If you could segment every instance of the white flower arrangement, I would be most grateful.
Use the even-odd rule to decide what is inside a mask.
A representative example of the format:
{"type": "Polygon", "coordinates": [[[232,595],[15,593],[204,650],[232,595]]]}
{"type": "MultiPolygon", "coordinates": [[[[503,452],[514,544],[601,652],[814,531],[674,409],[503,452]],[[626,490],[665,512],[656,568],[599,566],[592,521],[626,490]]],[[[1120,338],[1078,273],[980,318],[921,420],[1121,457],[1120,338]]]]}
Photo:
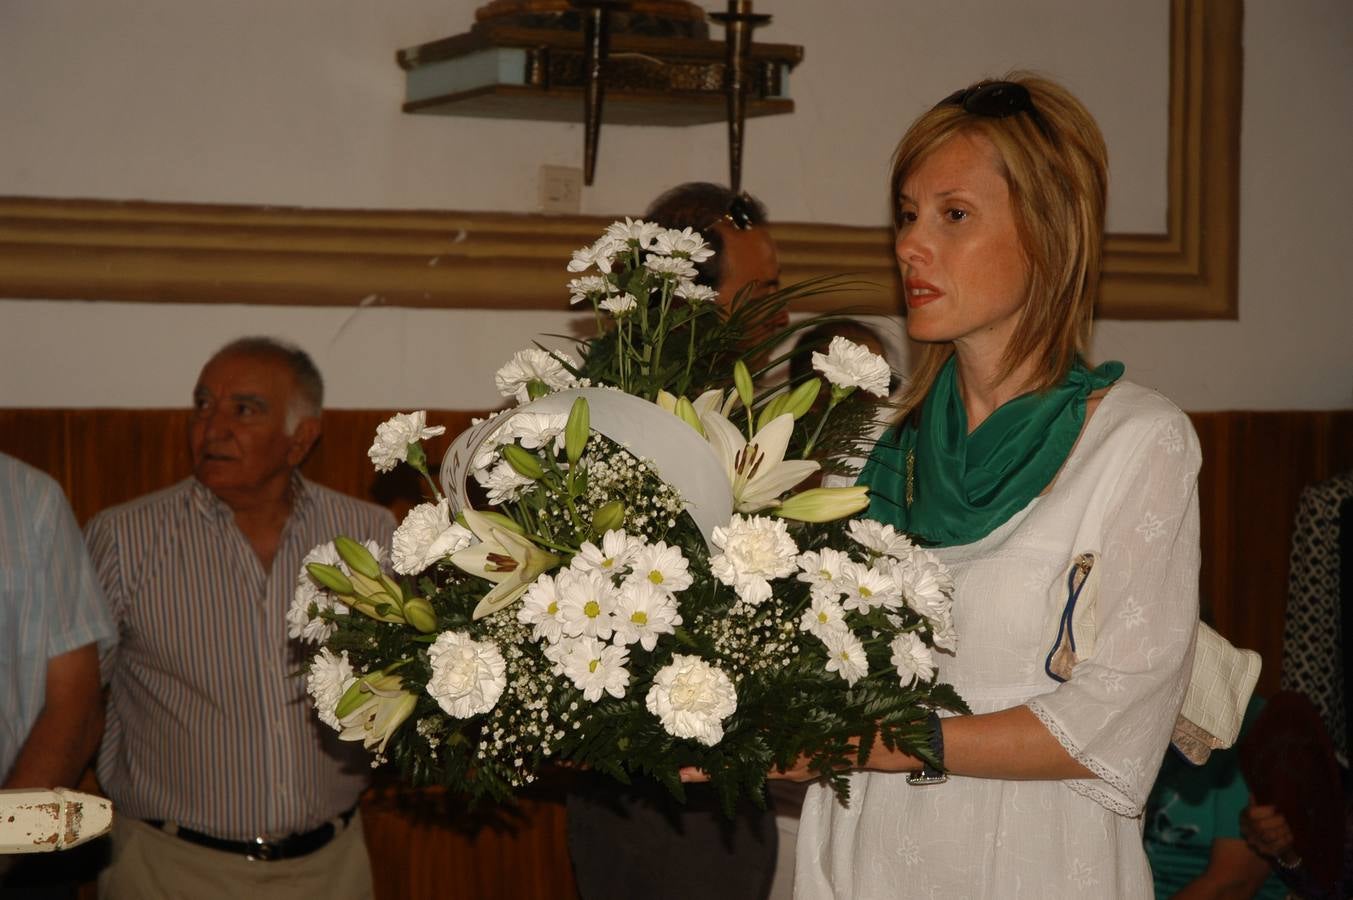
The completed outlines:
{"type": "MultiPolygon", "coordinates": [[[[409,510],[387,549],[339,537],[308,555],[287,620],[288,634],[308,645],[307,689],[323,723],[398,765],[408,779],[504,799],[560,760],[623,777],[648,776],[675,786],[680,765],[703,766],[728,798],[764,779],[766,755],[782,767],[805,755],[818,770],[835,774],[855,761],[844,735],[877,734],[887,747],[913,748],[930,709],[965,710],[954,690],[936,681],[935,653],[953,649],[952,580],[937,559],[885,524],[849,518],[868,505],[865,488],[801,488],[821,470],[839,474],[876,419],[880,369],[861,347],[833,342],[808,379],[783,391],[759,391],[737,348],[789,300],[818,288],[790,288],[748,317],[726,312],[713,289],[692,280],[713,251],[698,233],[626,218],[569,260],[568,299],[591,304],[603,333],[572,354],[535,348],[520,351],[495,374],[496,388],[516,407],[477,421],[452,447],[455,479],[433,480],[421,442],[444,432],[420,412],[400,414],[380,426],[369,455],[378,472],[404,461],[425,476],[433,497],[409,510]],[[645,399],[634,414],[683,449],[669,469],[608,435],[605,387],[645,399]],[[703,479],[718,482],[711,521],[697,524],[685,456],[701,456],[703,479]],[[468,506],[469,486],[477,487],[484,508],[468,506]],[[826,406],[815,402],[825,382],[831,389],[826,406]]],[[[842,796],[849,785],[839,774],[828,777],[842,796]]]]}

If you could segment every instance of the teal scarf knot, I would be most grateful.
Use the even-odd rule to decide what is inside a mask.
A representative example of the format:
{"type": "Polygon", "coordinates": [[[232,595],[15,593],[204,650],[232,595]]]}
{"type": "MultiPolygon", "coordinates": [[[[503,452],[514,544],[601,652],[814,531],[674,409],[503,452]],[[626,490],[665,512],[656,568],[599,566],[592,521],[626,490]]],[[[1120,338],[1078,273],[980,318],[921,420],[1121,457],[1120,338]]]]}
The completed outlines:
{"type": "Polygon", "coordinates": [[[943,367],[921,407],[918,427],[913,417],[886,432],[877,443],[856,482],[871,487],[867,517],[890,524],[933,546],[956,546],[980,540],[1004,523],[1046,488],[1065,461],[1082,430],[1088,395],[1117,381],[1125,369],[1121,362],[1107,362],[1092,371],[1078,358],[1062,382],[1044,391],[1021,395],[1000,406],[969,435],[966,413],[958,390],[956,360],[952,357],[943,367]]]}

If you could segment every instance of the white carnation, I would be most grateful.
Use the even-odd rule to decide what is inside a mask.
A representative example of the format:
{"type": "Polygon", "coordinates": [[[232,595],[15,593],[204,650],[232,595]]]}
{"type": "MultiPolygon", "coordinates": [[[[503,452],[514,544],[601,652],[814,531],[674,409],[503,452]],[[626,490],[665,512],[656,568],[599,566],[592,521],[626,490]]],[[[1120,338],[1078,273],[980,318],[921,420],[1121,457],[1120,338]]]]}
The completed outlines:
{"type": "Polygon", "coordinates": [[[506,686],[506,664],[500,651],[493,642],[475,640],[466,633],[448,631],[439,634],[429,650],[431,673],[426,689],[448,715],[461,719],[487,712],[493,708],[506,686]]]}
{"type": "Polygon", "coordinates": [[[742,600],[752,605],[759,605],[771,596],[770,579],[786,577],[795,571],[798,549],[790,535],[784,521],[765,517],[734,515],[728,526],[714,528],[711,541],[721,552],[710,558],[711,571],[721,582],[734,588],[742,600]]]}
{"type": "Polygon", "coordinates": [[[659,720],[665,731],[679,738],[696,740],[708,746],[716,745],[723,738],[723,722],[737,709],[737,694],[731,679],[723,672],[695,656],[676,654],[671,662],[658,672],[646,697],[646,706],[659,720]]]}
{"type": "Polygon", "coordinates": [[[878,397],[887,397],[891,370],[885,359],[865,347],[840,336],[831,339],[826,355],[815,351],[812,355],[812,367],[822,373],[830,383],[839,388],[859,388],[878,397]]]}
{"type": "Polygon", "coordinates": [[[377,427],[375,439],[367,454],[378,472],[390,471],[396,465],[406,459],[409,445],[445,432],[445,426],[426,427],[426,411],[419,410],[408,414],[397,414],[377,427]]]}
{"type": "Polygon", "coordinates": [[[443,499],[437,503],[424,503],[413,508],[393,534],[391,555],[394,572],[411,575],[420,573],[445,557],[469,545],[474,540],[472,532],[450,519],[449,500],[443,499]]]}
{"type": "Polygon", "coordinates": [[[931,650],[918,635],[912,632],[906,632],[897,635],[890,643],[891,655],[890,660],[899,674],[900,682],[903,687],[909,687],[917,681],[928,681],[933,678],[936,668],[931,650]]]}
{"type": "Polygon", "coordinates": [[[576,379],[564,366],[559,357],[544,350],[533,348],[520,351],[495,374],[495,384],[502,396],[513,398],[519,403],[530,402],[528,387],[533,382],[540,382],[553,392],[576,385],[576,379]]]}
{"type": "Polygon", "coordinates": [[[345,651],[336,656],[327,648],[323,648],[311,659],[306,677],[307,690],[322,722],[337,731],[342,729],[335,712],[338,702],[356,680],[356,676],[345,651]]]}

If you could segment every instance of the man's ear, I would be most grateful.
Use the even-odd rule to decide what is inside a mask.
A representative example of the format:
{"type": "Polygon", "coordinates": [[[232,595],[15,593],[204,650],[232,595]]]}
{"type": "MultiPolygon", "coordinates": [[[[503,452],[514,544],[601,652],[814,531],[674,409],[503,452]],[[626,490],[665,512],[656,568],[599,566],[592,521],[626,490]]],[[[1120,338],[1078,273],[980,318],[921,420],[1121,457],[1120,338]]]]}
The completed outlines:
{"type": "Polygon", "coordinates": [[[290,466],[297,467],[306,459],[321,436],[321,424],[319,416],[307,416],[302,418],[292,434],[287,459],[290,466]]]}

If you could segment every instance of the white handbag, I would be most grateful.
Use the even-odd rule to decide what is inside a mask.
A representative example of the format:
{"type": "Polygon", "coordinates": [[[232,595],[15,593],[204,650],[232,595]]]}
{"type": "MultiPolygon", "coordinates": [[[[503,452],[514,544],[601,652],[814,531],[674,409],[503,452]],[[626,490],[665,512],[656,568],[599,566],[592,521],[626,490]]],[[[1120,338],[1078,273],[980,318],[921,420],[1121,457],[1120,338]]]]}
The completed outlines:
{"type": "MultiPolygon", "coordinates": [[[[1193,666],[1183,706],[1175,724],[1171,744],[1196,766],[1206,762],[1212,750],[1230,748],[1238,737],[1246,708],[1260,672],[1262,661],[1258,653],[1236,647],[1204,623],[1198,622],[1193,666]]],[[[1067,576],[1068,598],[1058,619],[1056,634],[1045,662],[1045,671],[1054,680],[1062,682],[1070,678],[1076,664],[1091,657],[1095,651],[1097,631],[1095,616],[1099,576],[1095,553],[1082,553],[1075,558],[1067,576]]]]}

